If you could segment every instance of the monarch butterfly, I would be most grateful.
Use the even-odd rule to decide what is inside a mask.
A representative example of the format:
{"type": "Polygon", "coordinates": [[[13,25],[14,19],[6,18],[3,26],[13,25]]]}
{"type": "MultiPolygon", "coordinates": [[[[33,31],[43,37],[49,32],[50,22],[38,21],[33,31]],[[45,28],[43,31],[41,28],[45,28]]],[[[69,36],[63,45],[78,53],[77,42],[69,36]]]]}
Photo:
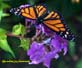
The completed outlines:
{"type": "Polygon", "coordinates": [[[24,17],[28,19],[35,20],[36,20],[36,24],[41,24],[41,23],[45,25],[49,28],[54,31],[62,37],[68,40],[74,40],[74,36],[71,32],[69,28],[68,28],[66,24],[64,24],[64,20],[60,13],[56,11],[53,11],[49,12],[46,7],[45,5],[39,4],[40,5],[29,6],[31,5],[26,5],[16,8],[11,9],[10,12],[12,12],[16,15],[19,15],[24,17]]]}

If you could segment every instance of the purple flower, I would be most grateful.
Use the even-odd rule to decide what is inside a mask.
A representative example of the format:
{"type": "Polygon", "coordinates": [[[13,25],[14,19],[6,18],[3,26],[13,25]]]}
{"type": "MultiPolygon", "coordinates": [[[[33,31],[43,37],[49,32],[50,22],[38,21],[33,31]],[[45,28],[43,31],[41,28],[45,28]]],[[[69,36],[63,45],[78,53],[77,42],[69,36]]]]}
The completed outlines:
{"type": "Polygon", "coordinates": [[[43,44],[40,43],[40,44],[36,42],[33,42],[30,49],[27,51],[29,52],[27,52],[30,57],[30,61],[31,60],[33,61],[30,63],[35,64],[37,64],[41,62],[42,62],[42,60],[44,56],[46,53],[45,49],[43,45],[43,44]]]}
{"type": "Polygon", "coordinates": [[[28,7],[31,5],[29,4],[24,4],[26,5],[22,5],[18,8],[23,8],[28,7]]]}
{"type": "Polygon", "coordinates": [[[54,47],[56,51],[61,52],[63,49],[64,53],[63,52],[64,56],[67,52],[67,49],[68,41],[64,39],[57,35],[55,35],[51,41],[51,45],[54,47]]]}
{"type": "Polygon", "coordinates": [[[34,24],[36,29],[36,34],[32,39],[34,40],[30,43],[33,43],[29,46],[31,46],[29,50],[28,49],[27,54],[30,58],[31,62],[28,64],[36,64],[43,63],[43,65],[44,65],[48,68],[50,68],[50,63],[53,58],[58,59],[59,57],[59,53],[63,51],[62,50],[64,51],[63,55],[65,55],[67,52],[67,40],[64,39],[59,36],[54,32],[44,25],[42,24],[36,25],[36,21],[33,20],[28,20],[27,18],[26,22],[28,23],[28,21],[30,21],[32,25],[33,24],[34,24]],[[40,38],[40,36],[45,38],[42,39],[41,37],[39,42],[36,40],[33,39],[37,39],[39,36],[40,38]]]}
{"type": "MultiPolygon", "coordinates": [[[[41,43],[35,42],[37,41],[32,42],[30,49],[27,51],[27,55],[31,56],[30,57],[30,61],[31,60],[30,64],[37,64],[42,63],[47,67],[49,68],[50,67],[50,63],[53,58],[57,59],[58,57],[59,59],[59,54],[58,53],[62,52],[63,49],[64,51],[64,56],[67,52],[67,41],[56,35],[54,37],[50,39],[50,40],[50,43],[47,44],[49,45],[44,45],[48,43],[41,42],[43,43],[41,43]],[[47,48],[48,46],[49,48],[50,49],[47,48]]],[[[45,40],[43,41],[48,41],[49,42],[49,41],[47,40],[49,40],[49,39],[45,40]]]]}

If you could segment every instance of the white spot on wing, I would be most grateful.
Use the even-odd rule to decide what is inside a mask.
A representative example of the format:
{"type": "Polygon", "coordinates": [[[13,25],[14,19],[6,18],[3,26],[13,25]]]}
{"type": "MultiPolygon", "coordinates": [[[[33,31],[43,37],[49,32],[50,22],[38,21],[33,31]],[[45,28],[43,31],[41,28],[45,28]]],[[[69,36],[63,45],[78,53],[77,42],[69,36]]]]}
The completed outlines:
{"type": "Polygon", "coordinates": [[[67,35],[65,33],[65,38],[67,38],[67,35]]]}
{"type": "Polygon", "coordinates": [[[66,32],[66,34],[69,34],[69,32],[66,32]]]}
{"type": "Polygon", "coordinates": [[[18,11],[14,12],[15,16],[18,12],[16,12],[18,11]]]}

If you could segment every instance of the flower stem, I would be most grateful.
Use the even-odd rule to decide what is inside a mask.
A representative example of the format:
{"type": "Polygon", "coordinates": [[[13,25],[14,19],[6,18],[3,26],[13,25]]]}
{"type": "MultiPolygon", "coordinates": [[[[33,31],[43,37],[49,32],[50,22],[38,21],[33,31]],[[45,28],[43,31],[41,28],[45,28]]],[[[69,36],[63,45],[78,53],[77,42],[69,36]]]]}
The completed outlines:
{"type": "Polygon", "coordinates": [[[20,38],[24,38],[22,36],[11,34],[13,33],[7,33],[6,35],[8,36],[20,38]]]}

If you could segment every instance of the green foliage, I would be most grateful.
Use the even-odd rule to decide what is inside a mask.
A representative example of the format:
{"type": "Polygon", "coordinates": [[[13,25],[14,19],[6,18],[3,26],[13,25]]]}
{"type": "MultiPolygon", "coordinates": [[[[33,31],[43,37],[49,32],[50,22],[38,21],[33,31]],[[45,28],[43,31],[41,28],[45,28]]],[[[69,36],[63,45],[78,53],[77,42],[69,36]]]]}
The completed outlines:
{"type": "Polygon", "coordinates": [[[0,1],[1,7],[0,5],[1,8],[0,9],[3,9],[11,7],[10,6],[2,1],[1,3],[0,1]]]}
{"type": "Polygon", "coordinates": [[[68,48],[69,46],[69,51],[68,51],[71,56],[74,56],[75,54],[75,42],[69,41],[69,43],[68,48]]]}
{"type": "Polygon", "coordinates": [[[0,9],[0,22],[2,18],[2,17],[9,16],[9,14],[2,12],[4,11],[0,9]]]}
{"type": "Polygon", "coordinates": [[[51,9],[55,9],[60,11],[63,11],[63,14],[65,12],[66,15],[67,15],[73,12],[73,11],[77,11],[77,10],[75,10],[75,7],[77,7],[78,10],[80,4],[77,5],[77,4],[72,4],[72,2],[70,0],[63,0],[63,1],[60,1],[60,0],[54,0],[54,1],[49,0],[45,2],[48,4],[49,8],[51,8],[51,9]],[[67,12],[64,11],[67,11],[67,12]],[[73,9],[73,10],[72,9],[73,9]],[[68,10],[69,10],[69,11],[68,10]],[[71,12],[72,11],[72,12],[71,12]],[[69,13],[68,13],[69,12],[69,13]],[[67,13],[67,14],[66,13],[67,13]]]}
{"type": "Polygon", "coordinates": [[[64,61],[60,61],[58,65],[58,68],[65,68],[66,66],[66,65],[64,61]]]}
{"type": "Polygon", "coordinates": [[[18,23],[20,24],[14,25],[12,32],[12,34],[16,35],[20,35],[21,33],[22,37],[25,33],[25,28],[22,24],[18,23]]]}
{"type": "Polygon", "coordinates": [[[29,39],[20,39],[21,41],[21,43],[20,47],[21,47],[26,51],[29,49],[30,41],[29,39]]]}
{"type": "Polygon", "coordinates": [[[74,68],[82,68],[82,59],[81,59],[76,63],[76,67],[74,68]]]}
{"type": "Polygon", "coordinates": [[[0,28],[0,36],[6,34],[8,32],[4,29],[0,28]]]}
{"type": "Polygon", "coordinates": [[[16,56],[14,54],[7,41],[6,31],[5,30],[0,28],[0,34],[1,32],[0,37],[0,48],[7,52],[8,52],[14,57],[16,56]]]}
{"type": "Polygon", "coordinates": [[[9,4],[8,6],[7,4],[2,1],[4,0],[1,0],[0,3],[0,22],[2,18],[2,17],[9,16],[9,14],[3,12],[3,11],[5,8],[9,8],[9,4]]]}

